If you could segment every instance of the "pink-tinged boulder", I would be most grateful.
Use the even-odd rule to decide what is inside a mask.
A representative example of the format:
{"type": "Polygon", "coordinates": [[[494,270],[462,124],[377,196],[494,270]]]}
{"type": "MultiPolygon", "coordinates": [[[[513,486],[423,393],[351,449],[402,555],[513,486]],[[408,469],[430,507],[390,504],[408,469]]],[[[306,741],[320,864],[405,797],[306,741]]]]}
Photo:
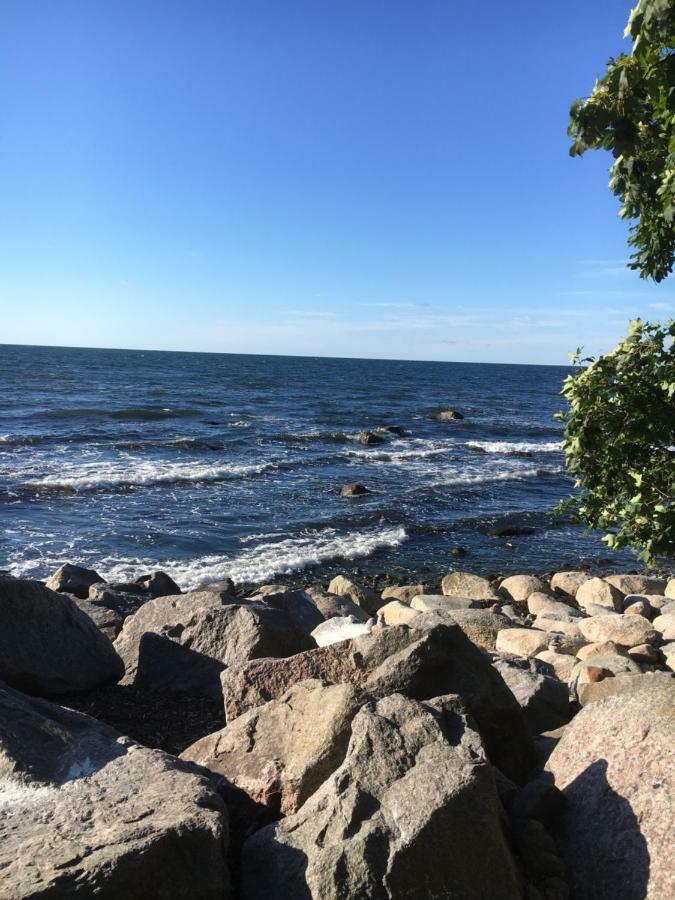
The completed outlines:
{"type": "Polygon", "coordinates": [[[557,594],[562,594],[574,598],[580,586],[591,577],[587,573],[574,571],[556,573],[551,577],[550,589],[557,594]]]}
{"type": "Polygon", "coordinates": [[[579,588],[576,595],[577,604],[584,609],[591,607],[602,607],[609,611],[621,612],[623,608],[623,602],[624,594],[613,585],[601,578],[595,577],[584,582],[579,588]]]}
{"type": "Polygon", "coordinates": [[[515,575],[507,578],[502,581],[499,588],[499,595],[506,601],[518,604],[527,602],[531,594],[536,593],[548,593],[548,586],[539,577],[528,575],[515,575]]]}
{"type": "Polygon", "coordinates": [[[572,895],[579,900],[597,900],[607,898],[663,900],[675,896],[675,867],[673,863],[672,825],[675,819],[675,682],[671,679],[659,680],[657,685],[629,696],[619,696],[588,704],[568,725],[545,766],[566,799],[562,814],[554,821],[559,846],[566,860],[572,895]]]}
{"type": "Polygon", "coordinates": [[[618,589],[623,595],[638,594],[649,594],[662,595],[666,587],[667,583],[665,580],[651,576],[631,574],[617,574],[605,576],[605,581],[618,589]]]}
{"type": "Polygon", "coordinates": [[[616,615],[610,614],[595,616],[579,620],[578,626],[581,633],[588,642],[598,642],[611,641],[620,647],[628,648],[645,643],[651,643],[658,638],[657,631],[649,620],[637,615],[616,615]]]}
{"type": "Polygon", "coordinates": [[[297,813],[257,832],[245,843],[243,857],[243,896],[248,900],[278,900],[368,898],[493,898],[522,900],[523,886],[504,831],[502,812],[491,767],[485,765],[479,736],[471,728],[455,697],[425,705],[395,694],[363,708],[352,722],[352,735],[344,762],[297,813]]]}

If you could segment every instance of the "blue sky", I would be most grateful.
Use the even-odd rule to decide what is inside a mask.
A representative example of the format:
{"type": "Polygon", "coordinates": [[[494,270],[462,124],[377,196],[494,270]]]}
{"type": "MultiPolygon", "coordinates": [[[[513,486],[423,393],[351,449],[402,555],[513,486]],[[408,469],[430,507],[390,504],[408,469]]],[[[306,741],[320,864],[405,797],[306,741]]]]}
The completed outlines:
{"type": "Polygon", "coordinates": [[[569,159],[566,129],[569,103],[590,90],[608,57],[625,46],[621,36],[631,3],[620,0],[568,0],[556,3],[459,0],[116,0],[110,4],[85,0],[5,0],[0,9],[0,188],[0,342],[423,359],[565,363],[567,351],[580,344],[595,353],[612,346],[631,317],[663,318],[675,310],[675,284],[648,285],[626,269],[626,227],[617,217],[618,205],[607,189],[607,155],[569,159]]]}

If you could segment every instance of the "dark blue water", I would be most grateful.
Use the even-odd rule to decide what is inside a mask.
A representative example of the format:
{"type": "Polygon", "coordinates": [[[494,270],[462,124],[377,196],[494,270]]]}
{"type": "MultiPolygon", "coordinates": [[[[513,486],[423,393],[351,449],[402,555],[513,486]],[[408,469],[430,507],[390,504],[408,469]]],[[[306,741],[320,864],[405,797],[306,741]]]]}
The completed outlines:
{"type": "Polygon", "coordinates": [[[597,537],[585,538],[579,529],[553,517],[550,511],[569,490],[559,449],[560,431],[552,416],[561,406],[559,391],[567,369],[555,367],[406,362],[0,346],[0,567],[21,574],[43,577],[65,560],[93,566],[108,578],[124,579],[154,566],[167,570],[184,588],[230,575],[237,581],[259,582],[314,567],[317,578],[358,566],[367,573],[390,571],[401,577],[465,567],[476,572],[543,570],[610,554],[597,537]],[[360,430],[404,428],[404,437],[382,431],[385,443],[371,448],[356,442],[360,430]],[[488,532],[509,521],[535,528],[533,535],[493,538],[488,532]],[[362,500],[342,500],[335,489],[358,480],[373,491],[362,500]],[[465,419],[442,424],[428,416],[446,405],[461,410],[465,419]],[[468,551],[460,561],[449,554],[458,544],[468,551]]]}

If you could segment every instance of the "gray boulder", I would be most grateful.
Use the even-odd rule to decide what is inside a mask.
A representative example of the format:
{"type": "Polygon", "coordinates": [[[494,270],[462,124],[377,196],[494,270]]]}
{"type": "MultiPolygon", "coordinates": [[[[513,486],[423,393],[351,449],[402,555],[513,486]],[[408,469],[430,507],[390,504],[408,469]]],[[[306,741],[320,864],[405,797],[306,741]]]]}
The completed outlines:
{"type": "Polygon", "coordinates": [[[153,599],[144,604],[135,615],[127,619],[114,644],[126,665],[125,682],[149,690],[195,693],[216,697],[220,696],[219,674],[225,667],[263,657],[287,656],[316,647],[315,642],[288,611],[270,606],[263,602],[250,602],[208,591],[153,599]]]}
{"type": "Polygon", "coordinates": [[[534,764],[534,748],[522,710],[502,679],[483,654],[465,635],[454,621],[442,621],[432,615],[420,613],[411,626],[402,625],[377,628],[348,642],[333,644],[281,660],[267,659],[257,660],[225,670],[221,676],[227,721],[247,710],[279,697],[292,685],[307,678],[318,678],[332,684],[350,682],[379,698],[397,692],[421,701],[449,693],[458,693],[475,720],[492,762],[514,781],[522,781],[534,764]]]}
{"type": "Polygon", "coordinates": [[[72,691],[86,690],[118,681],[124,675],[124,665],[110,641],[70,597],[46,588],[41,582],[0,577],[0,678],[11,686],[29,693],[48,697],[72,691]]]}
{"type": "Polygon", "coordinates": [[[21,900],[38,897],[99,897],[105,900],[142,898],[223,900],[229,891],[225,855],[227,829],[224,805],[207,778],[167,754],[141,747],[95,719],[3,687],[0,691],[0,895],[7,900],[21,900]]]}
{"type": "Polygon", "coordinates": [[[675,679],[664,679],[654,683],[651,689],[594,702],[583,708],[567,727],[546,765],[567,802],[555,822],[557,842],[566,860],[572,895],[579,900],[602,900],[613,897],[623,900],[665,899],[675,895],[675,872],[672,848],[672,826],[675,816],[675,679]]]}
{"type": "Polygon", "coordinates": [[[339,596],[348,598],[355,604],[361,607],[364,611],[370,615],[374,615],[382,604],[379,594],[375,591],[341,575],[338,575],[332,579],[328,586],[328,592],[339,596]]]}
{"type": "Polygon", "coordinates": [[[364,609],[345,596],[330,593],[319,587],[312,586],[305,589],[305,593],[309,596],[325,620],[337,617],[346,617],[353,615],[357,620],[365,622],[370,616],[364,609]]]}
{"type": "Polygon", "coordinates": [[[66,563],[59,568],[45,583],[47,587],[54,591],[72,594],[81,599],[86,599],[91,585],[105,580],[94,570],[66,563]]]}
{"type": "Polygon", "coordinates": [[[146,590],[153,597],[173,595],[182,593],[180,588],[170,576],[161,571],[156,571],[150,574],[142,576],[136,579],[136,583],[146,590]]]}
{"type": "Polygon", "coordinates": [[[555,675],[555,669],[543,660],[501,655],[494,658],[492,664],[500,674],[522,708],[529,726],[533,734],[555,729],[567,723],[571,717],[567,684],[560,681],[555,675]]]}
{"type": "Polygon", "coordinates": [[[487,579],[470,573],[462,572],[452,572],[443,577],[441,584],[443,594],[447,596],[457,596],[474,600],[484,600],[493,601],[497,599],[497,594],[487,579]]]}
{"type": "MultiPolygon", "coordinates": [[[[284,590],[276,592],[269,592],[264,595],[263,602],[266,607],[278,610],[285,615],[299,628],[310,634],[320,624],[324,621],[324,617],[310,596],[301,590],[284,590]]],[[[255,602],[259,599],[255,594],[250,599],[255,602]]]]}
{"type": "Polygon", "coordinates": [[[317,898],[323,900],[405,898],[409,900],[498,897],[504,900],[523,897],[520,877],[504,833],[501,807],[491,769],[483,763],[480,742],[453,697],[433,708],[395,694],[362,709],[353,721],[351,741],[343,764],[296,814],[263,829],[246,841],[243,856],[243,895],[247,900],[317,898]]]}

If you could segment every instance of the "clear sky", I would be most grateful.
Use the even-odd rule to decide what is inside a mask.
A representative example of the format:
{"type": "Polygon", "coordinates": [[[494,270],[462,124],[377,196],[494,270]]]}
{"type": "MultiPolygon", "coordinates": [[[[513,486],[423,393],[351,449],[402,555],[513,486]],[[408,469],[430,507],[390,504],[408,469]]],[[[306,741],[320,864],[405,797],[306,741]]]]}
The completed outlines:
{"type": "Polygon", "coordinates": [[[626,46],[621,36],[631,3],[620,0],[516,0],[141,0],[3,0],[0,17],[0,342],[426,359],[565,363],[567,351],[582,343],[592,353],[611,347],[631,317],[662,318],[675,310],[675,283],[646,284],[626,269],[626,230],[607,186],[608,155],[569,159],[566,131],[569,102],[589,92],[608,57],[626,46]]]}

